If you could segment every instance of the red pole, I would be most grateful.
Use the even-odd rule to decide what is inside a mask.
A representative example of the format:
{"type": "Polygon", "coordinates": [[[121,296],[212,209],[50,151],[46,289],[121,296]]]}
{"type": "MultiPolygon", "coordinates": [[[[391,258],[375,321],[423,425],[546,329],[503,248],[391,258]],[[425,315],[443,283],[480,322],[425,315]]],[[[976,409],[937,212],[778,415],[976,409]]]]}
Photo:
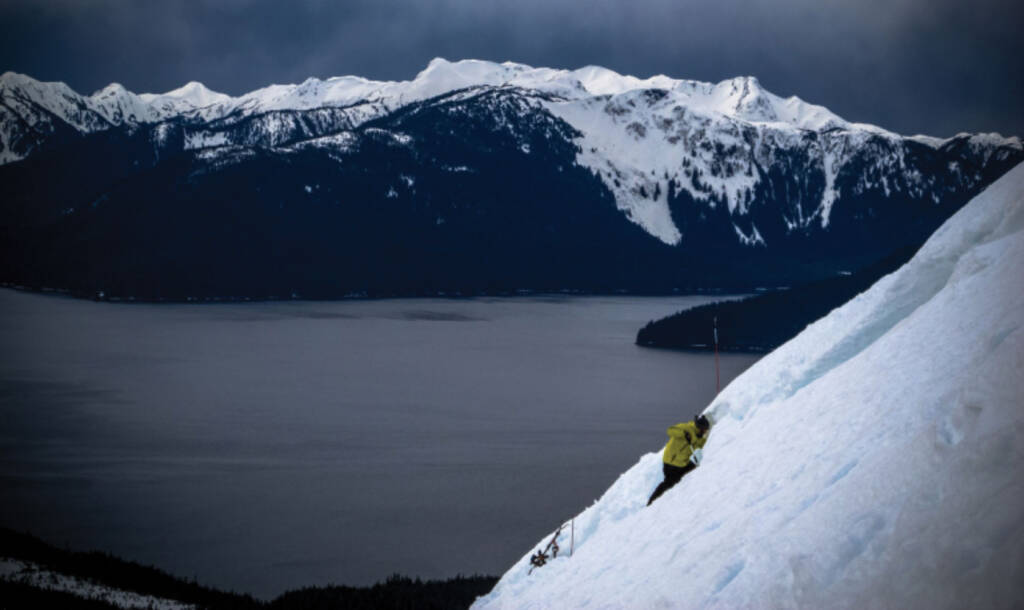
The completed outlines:
{"type": "Polygon", "coordinates": [[[715,356],[716,382],[716,396],[720,391],[720,378],[719,367],[718,344],[717,319],[717,315],[714,318],[714,334],[715,356]]]}

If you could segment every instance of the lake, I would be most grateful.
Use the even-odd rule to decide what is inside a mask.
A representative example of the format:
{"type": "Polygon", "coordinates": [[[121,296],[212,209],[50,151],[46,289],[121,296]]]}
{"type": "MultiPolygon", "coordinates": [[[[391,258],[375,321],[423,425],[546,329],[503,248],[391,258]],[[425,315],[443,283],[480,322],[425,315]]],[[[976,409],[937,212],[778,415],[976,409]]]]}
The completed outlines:
{"type": "MultiPolygon", "coordinates": [[[[367,585],[397,573],[431,579],[478,573],[501,574],[546,534],[587,506],[643,454],[663,447],[666,426],[688,419],[708,404],[716,390],[712,355],[643,349],[633,345],[636,331],[648,321],[715,299],[707,297],[541,297],[203,304],[111,304],[0,290],[0,494],[0,525],[33,533],[58,546],[102,550],[214,586],[270,597],[294,587],[330,584],[367,585]]],[[[723,385],[755,362],[757,355],[723,355],[721,361],[723,385]]]]}

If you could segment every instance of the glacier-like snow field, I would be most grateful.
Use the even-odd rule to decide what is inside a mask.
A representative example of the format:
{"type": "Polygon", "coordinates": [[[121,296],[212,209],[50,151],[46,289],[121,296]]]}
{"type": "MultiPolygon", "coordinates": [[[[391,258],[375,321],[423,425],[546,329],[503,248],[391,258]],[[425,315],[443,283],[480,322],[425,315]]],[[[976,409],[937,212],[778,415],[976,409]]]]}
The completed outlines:
{"type": "Polygon", "coordinates": [[[528,575],[530,550],[474,608],[1014,608],[1024,602],[1024,322],[1024,164],[1010,171],[944,224],[909,263],[815,324],[739,376],[707,408],[717,422],[704,451],[704,464],[647,509],[645,500],[661,478],[660,450],[648,454],[619,478],[597,502],[575,518],[573,554],[568,527],[558,539],[563,551],[556,560],[528,575]]]}

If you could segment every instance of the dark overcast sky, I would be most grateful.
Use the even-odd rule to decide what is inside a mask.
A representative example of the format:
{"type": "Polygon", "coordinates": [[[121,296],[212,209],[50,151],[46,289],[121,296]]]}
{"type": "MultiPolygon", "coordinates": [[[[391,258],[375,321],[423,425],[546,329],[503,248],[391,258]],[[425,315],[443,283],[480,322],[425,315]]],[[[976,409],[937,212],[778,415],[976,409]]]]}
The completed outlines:
{"type": "Polygon", "coordinates": [[[714,81],[741,75],[754,75],[772,92],[822,104],[849,120],[871,122],[899,132],[948,136],[960,131],[998,131],[1006,135],[1024,135],[1024,2],[1020,0],[411,0],[336,1],[318,0],[194,0],[188,1],[0,0],[0,69],[22,72],[42,80],[61,80],[85,94],[115,81],[137,92],[167,91],[195,79],[216,90],[235,95],[269,84],[353,74],[379,79],[411,79],[432,57],[510,60],[537,66],[573,68],[594,64],[642,77],[655,74],[714,81]]]}

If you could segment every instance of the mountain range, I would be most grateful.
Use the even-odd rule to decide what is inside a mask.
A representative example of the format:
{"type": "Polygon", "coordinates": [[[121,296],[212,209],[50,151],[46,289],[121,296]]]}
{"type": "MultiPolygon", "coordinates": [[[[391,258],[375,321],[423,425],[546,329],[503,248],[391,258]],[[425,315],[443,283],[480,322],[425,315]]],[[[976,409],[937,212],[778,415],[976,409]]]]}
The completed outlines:
{"type": "Polygon", "coordinates": [[[62,290],[82,295],[145,299],[270,298],[512,293],[519,291],[668,293],[673,291],[736,290],[801,283],[856,271],[923,240],[961,205],[1024,158],[1021,139],[993,134],[960,134],[948,139],[897,135],[877,126],[848,122],[821,106],[769,93],[751,76],[710,83],[659,76],[641,79],[593,66],[571,71],[504,63],[434,60],[411,81],[385,82],[350,76],[267,87],[233,98],[194,82],[164,94],[136,94],[115,83],[85,97],[62,83],[45,83],[9,71],[0,77],[0,281],[9,285],[62,290]]]}

